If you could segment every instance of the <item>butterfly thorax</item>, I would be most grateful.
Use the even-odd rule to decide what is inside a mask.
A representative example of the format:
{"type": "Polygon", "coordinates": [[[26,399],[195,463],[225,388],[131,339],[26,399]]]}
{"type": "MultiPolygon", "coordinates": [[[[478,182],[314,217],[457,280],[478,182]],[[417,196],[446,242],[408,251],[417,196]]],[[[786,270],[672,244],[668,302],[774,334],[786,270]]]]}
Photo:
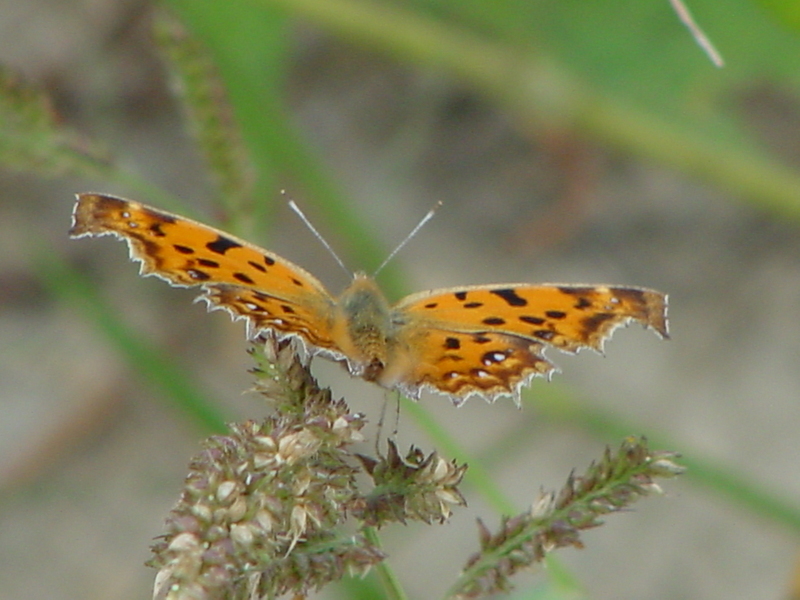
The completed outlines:
{"type": "Polygon", "coordinates": [[[362,273],[357,273],[353,281],[338,298],[337,311],[334,328],[343,351],[349,359],[349,366],[354,373],[370,381],[376,380],[387,364],[389,351],[387,343],[390,337],[391,323],[391,310],[388,302],[373,279],[362,273]]]}

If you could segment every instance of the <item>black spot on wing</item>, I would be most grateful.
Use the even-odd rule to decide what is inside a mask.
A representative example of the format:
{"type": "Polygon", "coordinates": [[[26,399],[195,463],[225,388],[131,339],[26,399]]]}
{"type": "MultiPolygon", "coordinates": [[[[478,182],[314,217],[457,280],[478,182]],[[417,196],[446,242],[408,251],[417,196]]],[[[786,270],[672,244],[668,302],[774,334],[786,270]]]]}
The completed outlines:
{"type": "Polygon", "coordinates": [[[197,269],[187,269],[188,275],[193,279],[197,281],[205,281],[211,278],[209,274],[204,272],[197,269]]]}
{"type": "Polygon", "coordinates": [[[248,261],[248,264],[257,270],[263,273],[267,271],[266,267],[254,261],[248,261]]]}
{"type": "Polygon", "coordinates": [[[470,309],[479,308],[485,305],[481,302],[469,302],[464,304],[463,303],[463,308],[470,309]]]}
{"type": "Polygon", "coordinates": [[[182,254],[192,254],[195,252],[193,248],[186,246],[177,244],[173,244],[173,248],[178,252],[182,254]]]}
{"type": "Polygon", "coordinates": [[[490,293],[496,295],[502,299],[510,306],[518,307],[527,306],[528,302],[527,300],[519,296],[513,288],[504,288],[502,289],[496,289],[490,290],[490,293]]]}
{"type": "Polygon", "coordinates": [[[539,317],[527,315],[519,316],[519,320],[527,324],[537,325],[541,325],[545,323],[545,319],[539,317]]]}
{"type": "Polygon", "coordinates": [[[447,349],[452,350],[457,350],[461,348],[461,344],[458,338],[452,337],[447,337],[443,346],[447,349]]]}
{"type": "Polygon", "coordinates": [[[506,323],[505,319],[498,317],[488,317],[484,319],[483,318],[482,323],[486,325],[496,326],[503,325],[506,323]]]}
{"type": "Polygon", "coordinates": [[[592,302],[582,295],[578,300],[574,306],[575,309],[582,310],[592,306],[592,302]]]}
{"type": "Polygon", "coordinates": [[[152,223],[148,228],[151,233],[157,237],[165,237],[166,235],[161,228],[163,223],[158,222],[156,223],[152,223]]]}
{"type": "Polygon", "coordinates": [[[296,311],[292,307],[288,305],[282,304],[281,307],[282,311],[286,314],[295,314],[296,311]]]}
{"type": "Polygon", "coordinates": [[[202,258],[198,258],[197,260],[197,264],[201,266],[213,268],[219,268],[219,263],[215,261],[207,259],[202,258]]]}
{"type": "Polygon", "coordinates": [[[425,303],[424,308],[431,309],[435,308],[439,305],[438,304],[437,302],[432,302],[427,304],[426,305],[425,303]]]}
{"type": "Polygon", "coordinates": [[[454,294],[455,298],[458,300],[463,302],[466,298],[467,296],[467,292],[465,291],[460,291],[455,293],[454,294]]]}
{"type": "Polygon", "coordinates": [[[549,310],[545,312],[546,316],[553,319],[562,319],[566,317],[567,316],[565,312],[556,310],[549,310]]]}
{"type": "Polygon", "coordinates": [[[241,244],[221,235],[215,240],[206,244],[206,247],[211,251],[218,254],[223,255],[230,249],[241,247],[241,244]]]}
{"type": "Polygon", "coordinates": [[[264,261],[267,266],[273,266],[275,263],[275,259],[267,255],[264,256],[264,261]]]}
{"type": "Polygon", "coordinates": [[[254,283],[252,279],[244,273],[237,272],[233,274],[234,278],[239,281],[246,284],[252,284],[254,283]]]}
{"type": "Polygon", "coordinates": [[[483,335],[478,334],[473,336],[472,341],[477,344],[483,344],[487,343],[491,341],[491,338],[488,337],[483,335]]]}

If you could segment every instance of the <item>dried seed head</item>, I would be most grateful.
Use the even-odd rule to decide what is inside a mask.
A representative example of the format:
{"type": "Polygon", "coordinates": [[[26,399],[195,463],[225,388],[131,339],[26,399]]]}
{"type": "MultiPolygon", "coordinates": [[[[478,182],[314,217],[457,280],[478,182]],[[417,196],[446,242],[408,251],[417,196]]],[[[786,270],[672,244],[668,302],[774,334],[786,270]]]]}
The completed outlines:
{"type": "MultiPolygon", "coordinates": [[[[192,460],[181,497],[168,518],[164,538],[153,546],[152,565],[159,569],[154,598],[225,598],[254,600],[293,591],[299,594],[350,572],[365,572],[384,556],[362,536],[340,536],[335,532],[357,495],[354,467],[345,447],[359,438],[365,422],[363,415],[349,413],[346,403],[333,401],[328,391],[319,390],[305,368],[293,360],[286,360],[287,345],[271,343],[270,351],[276,359],[268,378],[277,383],[281,395],[276,404],[289,410],[261,422],[251,421],[230,424],[228,435],[212,437],[205,442],[203,451],[192,460]]],[[[256,374],[265,377],[263,368],[256,374]]]]}
{"type": "Polygon", "coordinates": [[[449,518],[452,506],[467,504],[457,487],[460,483],[467,467],[441,459],[435,451],[426,458],[419,449],[412,447],[404,460],[400,457],[395,444],[389,440],[387,456],[378,460],[358,455],[365,469],[372,477],[376,487],[352,507],[356,516],[371,525],[380,525],[390,521],[420,520],[429,523],[434,521],[443,522],[449,518]]]}
{"type": "Polygon", "coordinates": [[[516,571],[541,561],[549,551],[562,547],[582,547],[581,531],[601,524],[601,517],[609,513],[623,510],[640,497],[661,490],[652,479],[657,476],[674,476],[681,468],[671,462],[672,454],[650,451],[645,439],[627,438],[615,454],[608,447],[600,460],[591,464],[583,476],[570,474],[564,487],[557,492],[540,492],[529,510],[511,518],[503,518],[497,532],[491,533],[483,523],[479,523],[479,538],[481,550],[470,558],[459,580],[450,592],[453,597],[464,598],[484,597],[510,588],[510,578],[516,571]],[[660,464],[665,459],[668,465],[660,464]]]}

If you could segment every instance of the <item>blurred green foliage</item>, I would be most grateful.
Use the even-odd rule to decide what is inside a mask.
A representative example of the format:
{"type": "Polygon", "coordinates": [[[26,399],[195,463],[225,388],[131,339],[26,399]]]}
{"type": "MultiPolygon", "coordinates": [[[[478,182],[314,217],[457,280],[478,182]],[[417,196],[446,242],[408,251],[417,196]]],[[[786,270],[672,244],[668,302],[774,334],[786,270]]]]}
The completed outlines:
{"type": "MultiPolygon", "coordinates": [[[[525,2],[518,0],[417,0],[409,2],[367,2],[363,0],[271,0],[226,2],[224,20],[215,14],[221,9],[212,1],[171,0],[170,4],[205,37],[215,53],[225,55],[222,68],[244,128],[266,133],[264,105],[276,100],[261,93],[239,68],[224,70],[242,59],[246,72],[260,71],[260,87],[268,87],[264,80],[285,76],[267,57],[284,52],[277,43],[288,23],[280,15],[293,16],[346,41],[416,68],[431,69],[496,102],[500,109],[509,111],[525,132],[536,137],[554,128],[692,173],[760,207],[795,219],[800,218],[800,178],[797,169],[770,147],[748,120],[746,95],[765,89],[796,97],[800,40],[791,29],[776,22],[776,14],[788,24],[791,7],[769,13],[748,0],[696,0],[687,6],[727,61],[723,69],[714,68],[667,2],[587,2],[580,0],[525,2]],[[249,26],[257,20],[279,24],[274,30],[249,26]],[[261,56],[261,70],[253,64],[261,56]]],[[[307,185],[324,194],[332,191],[316,179],[321,167],[312,168],[292,149],[286,157],[272,155],[271,160],[302,174],[307,185]]]]}

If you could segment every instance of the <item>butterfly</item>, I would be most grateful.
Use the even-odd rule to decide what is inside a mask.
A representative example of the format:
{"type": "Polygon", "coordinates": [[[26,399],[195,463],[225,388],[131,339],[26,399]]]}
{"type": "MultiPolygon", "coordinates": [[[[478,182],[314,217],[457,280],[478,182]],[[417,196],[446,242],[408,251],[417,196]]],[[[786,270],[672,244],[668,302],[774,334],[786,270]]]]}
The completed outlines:
{"type": "Polygon", "coordinates": [[[443,394],[459,405],[474,394],[491,402],[508,395],[519,405],[521,389],[535,376],[549,376],[557,369],[543,354],[548,345],[572,354],[585,347],[600,351],[616,327],[635,320],[667,339],[667,296],[651,289],[602,285],[534,284],[518,283],[467,286],[419,292],[391,305],[372,278],[360,272],[337,298],[331,295],[315,277],[284,258],[210,226],[130,200],[103,194],[77,194],[70,237],[113,235],[127,242],[132,260],[140,262],[140,274],[157,276],[177,287],[199,287],[210,310],[222,309],[247,322],[249,338],[262,334],[299,340],[301,351],[345,363],[351,374],[418,400],[423,389],[443,394]]]}

